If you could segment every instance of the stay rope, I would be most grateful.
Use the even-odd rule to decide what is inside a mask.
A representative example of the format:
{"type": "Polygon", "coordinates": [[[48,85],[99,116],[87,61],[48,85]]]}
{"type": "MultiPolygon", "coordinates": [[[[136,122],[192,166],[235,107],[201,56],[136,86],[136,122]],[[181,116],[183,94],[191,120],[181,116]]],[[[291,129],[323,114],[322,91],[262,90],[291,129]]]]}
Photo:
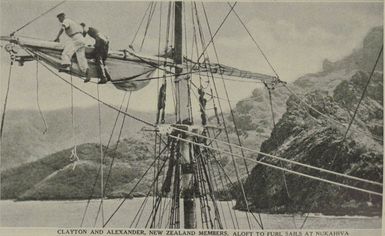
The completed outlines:
{"type": "MultiPolygon", "coordinates": [[[[247,159],[253,162],[267,166],[276,169],[285,171],[289,173],[305,177],[323,182],[324,182],[338,186],[355,190],[362,192],[368,193],[379,196],[382,196],[382,193],[377,192],[345,184],[340,183],[335,181],[333,181],[318,177],[307,174],[284,168],[268,163],[257,160],[251,158],[245,157],[247,159]]],[[[191,143],[195,145],[200,146],[220,152],[236,156],[236,157],[243,158],[242,156],[234,153],[229,152],[224,150],[213,148],[214,147],[203,145],[205,144],[198,143],[185,139],[171,135],[169,135],[169,137],[186,142],[191,143]]]]}
{"type": "MultiPolygon", "coordinates": [[[[239,145],[242,146],[242,144],[240,139],[236,122],[234,113],[233,112],[231,104],[229,100],[229,97],[226,85],[224,80],[222,80],[223,86],[226,96],[231,115],[232,118],[235,131],[239,145]]],[[[206,22],[211,39],[213,50],[214,48],[214,53],[218,64],[220,64],[219,59],[219,58],[216,47],[214,41],[215,33],[213,36],[211,29],[206,10],[203,2],[201,2],[206,22]]],[[[242,193],[245,203],[247,210],[247,212],[251,212],[249,208],[249,204],[247,200],[246,193],[243,185],[242,180],[240,180],[238,168],[234,159],[233,160],[234,167],[242,193]]],[[[262,230],[263,228],[263,222],[262,222],[260,214],[258,213],[260,220],[256,220],[256,221],[262,230]]],[[[247,174],[249,175],[250,173],[247,166],[246,159],[243,159],[247,174]]],[[[249,219],[249,216],[246,214],[248,222],[249,228],[251,228],[251,223],[249,219]]],[[[236,4],[234,4],[229,13],[234,9],[235,5],[236,4]]],[[[243,150],[241,149],[242,156],[244,156],[243,150]]]]}
{"type": "MultiPolygon", "coordinates": [[[[126,96],[127,96],[127,92],[125,92],[120,105],[119,111],[116,116],[112,130],[107,144],[106,147],[106,152],[107,152],[109,147],[112,140],[113,135],[119,118],[121,113],[126,96]]],[[[95,178],[91,192],[91,194],[89,195],[87,203],[85,209],[83,213],[82,221],[81,222],[80,227],[82,227],[84,222],[87,211],[89,207],[90,202],[93,196],[96,185],[99,178],[100,170],[100,165],[99,168],[95,178]]]]}
{"type": "MultiPolygon", "coordinates": [[[[273,89],[266,84],[265,85],[265,86],[268,92],[270,108],[271,110],[272,119],[273,129],[275,129],[276,128],[275,115],[273,108],[272,94],[271,90],[273,89]]],[[[289,190],[286,177],[286,174],[283,170],[282,173],[283,181],[286,193],[289,200],[292,201],[292,199],[289,190]]],[[[295,228],[297,228],[297,226],[295,220],[295,216],[293,212],[292,217],[293,223],[295,228]]],[[[279,161],[281,167],[284,167],[282,161],[279,161]]],[[[304,221],[305,223],[306,221],[306,217],[304,221]]]]}
{"type": "MultiPolygon", "coordinates": [[[[109,168],[103,189],[103,197],[106,193],[106,190],[108,186],[110,178],[112,173],[112,169],[115,161],[115,155],[113,155],[109,168]]],[[[126,116],[123,116],[123,119],[121,124],[120,127],[117,139],[117,141],[114,148],[111,150],[115,151],[117,150],[121,137],[125,121],[126,116]]],[[[130,103],[132,92],[129,92],[129,94],[125,109],[125,112],[127,112],[130,103]]],[[[98,210],[95,222],[97,221],[101,208],[102,202],[102,200],[99,205],[99,210],[98,210]]],[[[108,146],[105,148],[105,153],[108,151],[108,147],[110,145],[106,145],[108,146]]],[[[110,137],[108,144],[110,144],[111,139],[112,137],[112,133],[110,137]]],[[[119,115],[120,114],[116,115],[119,116],[119,115]]],[[[106,154],[104,154],[105,157],[106,154]]]]}
{"type": "Polygon", "coordinates": [[[1,121],[0,132],[1,143],[2,145],[3,137],[3,131],[6,114],[6,110],[7,106],[9,93],[11,80],[12,72],[14,61],[15,60],[14,56],[11,56],[11,60],[9,69],[8,78],[7,87],[5,95],[5,99],[4,101],[2,117],[1,121]]]}
{"type": "MultiPolygon", "coordinates": [[[[151,169],[156,162],[161,156],[163,152],[168,148],[167,144],[164,148],[153,161],[143,174],[141,176],[134,186],[127,195],[128,196],[132,194],[135,190],[136,188],[144,178],[151,169]]],[[[119,210],[127,199],[127,197],[124,197],[124,198],[110,216],[105,223],[104,222],[103,228],[110,222],[113,217],[119,210]]],[[[163,164],[160,169],[162,170],[166,162],[165,160],[163,163],[163,164]]],[[[160,172],[159,170],[157,178],[160,175],[161,171],[160,172]]],[[[150,190],[152,186],[151,184],[150,188],[150,190]]],[[[155,183],[153,180],[153,184],[155,183]]]]}
{"type": "MultiPolygon", "coordinates": [[[[104,164],[104,158],[102,142],[102,129],[101,106],[100,97],[99,84],[97,84],[97,88],[98,108],[98,126],[99,136],[100,156],[100,191],[101,191],[100,195],[100,199],[101,203],[100,204],[102,221],[102,225],[104,225],[104,209],[103,205],[104,193],[104,172],[103,168],[104,164]]],[[[94,225],[95,227],[97,218],[96,219],[94,225]]]]}
{"type": "MultiPolygon", "coordinates": [[[[194,13],[194,9],[196,9],[196,4],[195,7],[191,6],[191,11],[193,26],[194,37],[192,48],[192,56],[193,54],[194,44],[195,42],[195,46],[197,58],[199,58],[200,54],[199,53],[199,45],[197,41],[197,32],[195,22],[195,18],[196,14],[194,13]]],[[[234,204],[232,208],[234,213],[235,223],[234,221],[229,204],[227,204],[231,217],[234,229],[235,227],[239,228],[238,219],[237,221],[236,213],[234,210],[234,204]]],[[[199,32],[200,40],[202,47],[205,45],[202,32],[201,27],[198,28],[199,32]]],[[[201,73],[201,68],[198,68],[198,73],[200,80],[200,85],[202,80],[201,73]]],[[[222,109],[221,111],[222,119],[224,123],[225,128],[225,132],[227,132],[225,120],[224,122],[223,118],[223,114],[222,109]]],[[[195,91],[194,94],[202,110],[203,108],[201,103],[200,105],[199,99],[195,94],[195,91]]],[[[218,123],[219,125],[220,123],[219,118],[217,113],[215,113],[218,123]]],[[[194,85],[194,84],[191,80],[192,85],[196,87],[198,89],[200,89],[200,87],[194,85]]],[[[211,72],[209,75],[209,71],[207,71],[207,77],[211,74],[212,77],[212,73],[211,72]]],[[[214,106],[215,108],[215,100],[213,100],[214,106]]],[[[221,109],[221,105],[220,108],[221,109]]]]}
{"type": "Polygon", "coordinates": [[[150,10],[148,17],[147,22],[145,29],[145,30],[142,41],[141,40],[140,50],[138,51],[142,51],[143,46],[146,38],[147,36],[148,30],[152,20],[152,18],[154,14],[156,8],[157,2],[152,2],[150,9],[150,10]]]}
{"type": "MultiPolygon", "coordinates": [[[[285,84],[282,85],[293,95],[304,105],[318,114],[322,116],[328,120],[343,127],[347,127],[347,125],[334,119],[331,117],[323,113],[308,103],[296,93],[285,84]]],[[[360,133],[364,135],[372,138],[379,141],[383,141],[383,139],[372,134],[367,133],[367,132],[356,129],[354,131],[358,133],[360,133]]]]}
{"type": "Polygon", "coordinates": [[[152,4],[152,2],[150,2],[147,7],[145,11],[145,13],[144,13],[139,25],[138,25],[137,29],[129,46],[131,48],[133,48],[133,44],[135,41],[139,31],[143,23],[149,9],[152,4]]]}
{"type": "Polygon", "coordinates": [[[227,3],[231,10],[236,16],[248,34],[260,52],[272,70],[277,77],[278,79],[279,77],[279,75],[278,74],[267,57],[266,55],[249,30],[246,26],[245,24],[236,11],[231,5],[228,1],[227,3]]]}
{"type": "Polygon", "coordinates": [[[37,57],[36,60],[37,60],[36,67],[36,101],[39,113],[42,120],[44,124],[45,129],[43,130],[43,134],[45,134],[48,130],[48,126],[44,115],[42,111],[40,106],[39,95],[39,62],[38,64],[39,57],[37,57]]]}
{"type": "Polygon", "coordinates": [[[354,120],[360,105],[362,101],[363,100],[370,82],[373,76],[375,70],[377,66],[379,60],[383,51],[383,45],[382,45],[377,57],[377,58],[370,74],[369,79],[368,79],[361,96],[350,122],[344,135],[344,140],[345,140],[351,126],[354,120]]]}
{"type": "Polygon", "coordinates": [[[255,150],[234,144],[217,139],[209,138],[209,137],[198,134],[188,131],[174,127],[172,129],[182,132],[198,137],[216,141],[217,142],[222,143],[226,145],[231,146],[238,148],[243,149],[247,151],[265,156],[274,159],[292,164],[297,165],[322,172],[354,180],[371,184],[379,186],[383,186],[383,184],[379,182],[374,181],[361,178],[329,170],[302,163],[297,161],[292,160],[283,158],[281,157],[266,153],[255,150]]]}
{"type": "MultiPolygon", "coordinates": [[[[73,149],[71,150],[71,154],[69,158],[72,162],[73,160],[73,170],[75,169],[77,162],[79,159],[77,152],[77,148],[75,131],[76,127],[75,123],[74,104],[74,100],[73,87],[71,86],[70,90],[71,92],[71,96],[70,94],[71,100],[71,127],[72,133],[73,149]]],[[[70,83],[73,84],[72,69],[72,64],[71,62],[70,73],[70,83]]],[[[37,61],[37,66],[39,62],[40,61],[37,61]]]]}
{"type": "Polygon", "coordinates": [[[68,0],[65,0],[57,4],[41,14],[29,21],[25,24],[11,33],[10,35],[12,36],[19,31],[32,23],[43,16],[50,12],[67,1],[68,0]]]}

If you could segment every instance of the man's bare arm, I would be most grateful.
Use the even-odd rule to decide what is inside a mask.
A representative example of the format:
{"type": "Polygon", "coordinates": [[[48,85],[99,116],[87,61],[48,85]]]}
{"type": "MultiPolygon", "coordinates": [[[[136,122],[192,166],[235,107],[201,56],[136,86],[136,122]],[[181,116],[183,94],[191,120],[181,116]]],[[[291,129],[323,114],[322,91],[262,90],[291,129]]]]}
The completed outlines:
{"type": "Polygon", "coordinates": [[[64,30],[63,29],[62,27],[60,30],[61,31],[59,31],[57,36],[55,40],[53,41],[58,42],[61,40],[59,39],[64,30]]]}

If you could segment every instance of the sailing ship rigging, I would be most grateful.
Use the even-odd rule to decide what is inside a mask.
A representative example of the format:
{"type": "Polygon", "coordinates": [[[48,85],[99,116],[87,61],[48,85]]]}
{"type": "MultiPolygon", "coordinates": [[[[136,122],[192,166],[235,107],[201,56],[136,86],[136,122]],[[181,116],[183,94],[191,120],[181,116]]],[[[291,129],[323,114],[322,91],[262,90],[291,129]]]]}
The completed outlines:
{"type": "MultiPolygon", "coordinates": [[[[253,163],[262,165],[288,173],[378,196],[383,196],[379,190],[381,183],[286,159],[249,148],[243,146],[228,95],[228,89],[224,81],[227,77],[263,83],[269,92],[278,86],[286,87],[286,83],[280,80],[279,76],[242,20],[235,10],[236,2],[232,4],[228,3],[229,9],[218,28],[214,31],[211,27],[204,3],[175,1],[167,3],[166,35],[163,48],[159,37],[158,54],[149,56],[135,50],[131,43],[129,48],[109,52],[106,64],[110,68],[111,82],[117,89],[124,90],[128,93],[127,107],[132,93],[145,87],[153,80],[158,81],[158,98],[155,122],[146,121],[139,117],[135,117],[123,109],[124,96],[120,109],[104,102],[99,98],[99,90],[103,85],[97,85],[97,96],[92,95],[75,86],[72,81],[72,77],[84,77],[74,57],[69,73],[71,80],[53,70],[60,68],[60,57],[64,44],[20,36],[15,32],[8,36],[2,36],[0,40],[10,42],[4,47],[11,55],[11,69],[14,61],[21,65],[34,61],[43,66],[74,88],[97,100],[99,105],[104,104],[117,111],[119,115],[132,118],[150,127],[150,132],[154,132],[154,160],[135,184],[129,194],[133,192],[146,175],[153,173],[153,181],[130,227],[142,226],[152,228],[182,228],[191,229],[199,227],[210,229],[239,228],[239,222],[232,201],[226,203],[229,214],[225,214],[224,205],[219,203],[218,193],[232,187],[239,189],[246,210],[245,215],[248,228],[265,228],[260,214],[252,211],[243,183],[238,159],[242,161],[247,175],[251,174],[248,165],[253,163]],[[274,75],[253,72],[226,65],[220,63],[215,42],[218,33],[230,14],[234,14],[241,23],[257,48],[262,54],[274,75]],[[325,173],[355,182],[357,184],[325,178],[291,169],[289,165],[295,165],[312,170],[316,173],[325,173]],[[169,91],[173,93],[175,112],[173,121],[166,118],[166,95],[169,91]],[[221,81],[229,107],[232,124],[228,124],[218,90],[221,81]],[[219,160],[223,157],[230,159],[236,179],[231,179],[219,160]],[[193,37],[191,41],[191,56],[188,55],[186,29],[187,22],[192,24],[193,37]],[[269,159],[275,159],[288,165],[275,165],[263,159],[249,158],[250,153],[262,155],[269,159]],[[153,199],[151,210],[147,216],[142,215],[151,195],[153,199]],[[232,142],[229,132],[229,125],[234,127],[236,143],[232,142]],[[199,107],[200,119],[194,119],[192,107],[199,107]],[[191,21],[186,20],[187,3],[191,12],[191,21]],[[209,56],[208,48],[214,50],[214,57],[209,56]],[[207,113],[209,103],[212,107],[212,114],[207,113]],[[205,33],[203,27],[204,23],[207,29],[205,33]],[[194,106],[194,95],[197,101],[194,106]]],[[[103,166],[105,154],[110,146],[110,140],[104,149],[100,139],[101,164],[97,176],[101,181],[100,203],[94,225],[100,220],[102,227],[106,227],[128,198],[123,199],[116,209],[107,219],[104,215],[103,203],[111,174],[112,160],[105,179],[103,166]]],[[[147,16],[147,21],[143,39],[140,45],[142,49],[148,28],[155,11],[159,10],[160,14],[159,30],[162,30],[162,3],[150,2],[138,27],[138,31],[147,16]]],[[[87,46],[86,53],[92,77],[97,78],[95,63],[90,56],[93,50],[93,46],[87,46]]],[[[93,191],[84,210],[81,227],[85,221],[93,191]]],[[[72,158],[77,158],[75,141],[72,158]]],[[[2,122],[3,127],[6,108],[4,110],[2,122]]],[[[117,126],[115,121],[111,136],[117,126]]]]}

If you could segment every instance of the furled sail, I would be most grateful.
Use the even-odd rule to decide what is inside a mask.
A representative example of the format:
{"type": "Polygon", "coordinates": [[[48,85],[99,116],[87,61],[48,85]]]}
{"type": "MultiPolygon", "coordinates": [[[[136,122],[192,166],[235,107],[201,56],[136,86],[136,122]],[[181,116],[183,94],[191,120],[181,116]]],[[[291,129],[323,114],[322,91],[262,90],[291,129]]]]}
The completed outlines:
{"type": "MultiPolygon", "coordinates": [[[[173,68],[177,66],[172,61],[172,54],[167,56],[150,56],[138,53],[131,49],[125,49],[117,51],[110,51],[106,62],[111,78],[111,82],[116,88],[128,91],[136,91],[148,85],[151,79],[150,76],[156,69],[163,69],[169,74],[173,74],[173,68]],[[166,58],[171,56],[171,60],[166,58]]],[[[20,52],[13,52],[16,56],[16,60],[22,64],[26,61],[38,59],[43,61],[56,69],[60,68],[61,54],[65,45],[61,43],[25,37],[18,37],[2,36],[0,40],[10,42],[14,45],[18,45],[31,55],[18,55],[20,52]]],[[[188,58],[184,58],[184,62],[188,62],[189,66],[183,65],[185,73],[191,73],[208,72],[222,75],[261,81],[268,84],[274,84],[278,81],[278,77],[239,69],[221,64],[206,63],[199,63],[192,61],[188,58]]],[[[93,47],[87,45],[86,50],[86,55],[88,62],[91,77],[98,77],[96,66],[92,57],[93,47]]],[[[85,76],[76,62],[76,55],[72,60],[71,71],[72,75],[80,77],[85,76]]],[[[13,50],[12,47],[7,49],[9,51],[13,50]]]]}
{"type": "MultiPolygon", "coordinates": [[[[105,64],[110,68],[111,82],[118,88],[123,90],[132,91],[138,90],[148,85],[150,81],[146,79],[155,71],[156,67],[137,58],[133,57],[127,57],[127,53],[116,51],[111,51],[105,64]]],[[[1,40],[10,42],[21,46],[25,51],[48,64],[53,67],[59,69],[61,62],[61,54],[65,44],[50,41],[20,37],[7,37],[1,37],[1,40]]],[[[92,58],[93,47],[86,47],[86,55],[88,62],[91,77],[98,77],[96,66],[94,61],[92,58]]],[[[84,73],[80,69],[76,61],[75,55],[72,60],[71,71],[72,75],[80,77],[85,77],[84,73]]],[[[16,55],[16,60],[22,63],[31,60],[29,55],[16,55]]]]}

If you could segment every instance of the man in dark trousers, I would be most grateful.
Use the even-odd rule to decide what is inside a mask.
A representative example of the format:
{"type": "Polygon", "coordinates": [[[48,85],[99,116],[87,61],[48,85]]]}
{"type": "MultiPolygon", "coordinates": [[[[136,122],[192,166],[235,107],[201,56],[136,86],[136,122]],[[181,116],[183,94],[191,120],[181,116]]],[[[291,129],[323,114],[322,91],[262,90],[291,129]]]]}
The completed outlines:
{"type": "MultiPolygon", "coordinates": [[[[102,34],[96,29],[92,27],[87,27],[84,22],[80,24],[83,28],[83,35],[85,38],[87,34],[95,40],[95,46],[94,44],[95,49],[93,54],[97,68],[97,71],[100,78],[99,84],[103,84],[110,80],[111,80],[111,78],[109,73],[105,64],[105,60],[107,59],[109,47],[109,43],[107,37],[102,34]]],[[[87,82],[90,80],[86,80],[83,82],[87,82]]]]}

